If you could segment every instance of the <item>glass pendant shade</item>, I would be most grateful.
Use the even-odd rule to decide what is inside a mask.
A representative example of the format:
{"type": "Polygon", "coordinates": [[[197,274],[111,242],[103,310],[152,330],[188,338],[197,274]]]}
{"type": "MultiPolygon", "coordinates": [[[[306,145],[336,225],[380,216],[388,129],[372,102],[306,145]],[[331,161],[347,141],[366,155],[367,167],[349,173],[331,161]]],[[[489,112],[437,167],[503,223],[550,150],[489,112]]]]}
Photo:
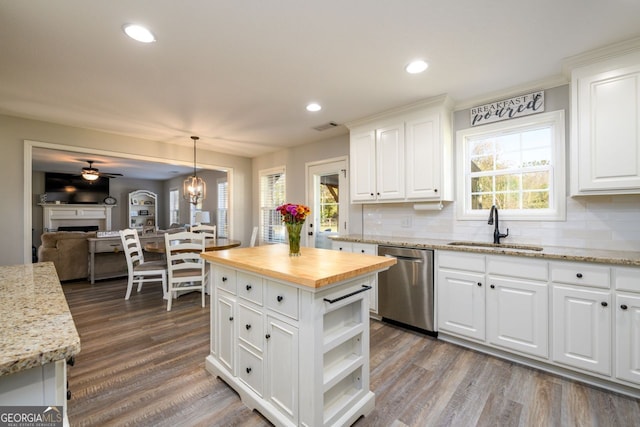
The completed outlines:
{"type": "Polygon", "coordinates": [[[183,197],[191,203],[196,205],[206,198],[206,184],[202,178],[196,176],[196,141],[200,138],[196,136],[192,136],[194,147],[194,168],[193,175],[184,180],[183,187],[183,197]]]}
{"type": "Polygon", "coordinates": [[[82,173],[82,178],[88,181],[94,181],[98,179],[99,177],[100,176],[96,173],[88,171],[86,171],[82,173]]]}

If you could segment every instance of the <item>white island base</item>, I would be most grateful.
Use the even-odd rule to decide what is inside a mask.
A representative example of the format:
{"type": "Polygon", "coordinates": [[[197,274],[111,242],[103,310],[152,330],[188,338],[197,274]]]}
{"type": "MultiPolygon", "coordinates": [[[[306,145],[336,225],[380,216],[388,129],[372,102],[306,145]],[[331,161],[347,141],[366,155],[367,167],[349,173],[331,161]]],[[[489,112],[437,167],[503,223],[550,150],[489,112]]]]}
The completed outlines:
{"type": "Polygon", "coordinates": [[[368,256],[369,267],[361,268],[348,263],[356,257],[361,262],[363,255],[342,253],[304,248],[302,257],[289,259],[284,245],[283,274],[269,270],[278,263],[271,261],[269,269],[248,265],[256,261],[255,257],[245,265],[241,259],[243,251],[248,255],[273,252],[281,249],[276,247],[238,249],[202,255],[212,264],[211,321],[211,353],[206,359],[206,369],[223,380],[238,393],[246,407],[257,410],[276,426],[349,426],[361,417],[370,414],[375,405],[375,395],[369,388],[369,304],[368,291],[377,271],[385,269],[394,262],[375,256],[368,256]],[[325,268],[313,267],[326,274],[332,264],[326,257],[335,254],[353,270],[346,274],[335,274],[329,280],[319,279],[310,286],[304,277],[295,275],[296,268],[307,269],[312,262],[314,253],[325,268]],[[231,253],[239,264],[223,257],[231,253]]]}

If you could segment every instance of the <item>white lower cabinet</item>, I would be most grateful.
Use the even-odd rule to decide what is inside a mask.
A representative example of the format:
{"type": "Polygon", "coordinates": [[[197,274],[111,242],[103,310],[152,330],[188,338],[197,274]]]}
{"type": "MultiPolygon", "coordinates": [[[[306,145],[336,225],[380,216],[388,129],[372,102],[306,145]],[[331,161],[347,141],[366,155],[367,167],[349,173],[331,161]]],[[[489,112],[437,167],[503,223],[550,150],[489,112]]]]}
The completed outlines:
{"type": "Polygon", "coordinates": [[[369,350],[368,295],[365,286],[372,281],[376,274],[365,275],[326,290],[310,289],[213,264],[212,317],[212,350],[206,361],[206,369],[222,378],[237,391],[244,403],[251,409],[257,409],[274,424],[280,426],[314,426],[351,425],[359,416],[368,414],[374,407],[374,395],[369,389],[369,350]]]}
{"type": "Polygon", "coordinates": [[[528,363],[565,375],[572,371],[584,380],[620,392],[640,398],[640,268],[579,262],[551,261],[514,256],[492,255],[447,251],[436,251],[437,273],[436,277],[438,325],[439,337],[478,349],[528,363]]]}
{"type": "Polygon", "coordinates": [[[581,289],[565,286],[553,285],[553,317],[554,321],[553,356],[554,361],[601,374],[611,375],[611,300],[609,291],[586,289],[581,289]]]}
{"type": "Polygon", "coordinates": [[[486,295],[487,329],[487,341],[492,344],[523,353],[544,358],[548,358],[548,284],[518,279],[511,279],[489,276],[487,283],[489,284],[486,295]]]}
{"type": "Polygon", "coordinates": [[[452,332],[463,336],[480,340],[485,340],[485,303],[484,274],[440,269],[438,273],[438,320],[439,330],[452,332]]]}

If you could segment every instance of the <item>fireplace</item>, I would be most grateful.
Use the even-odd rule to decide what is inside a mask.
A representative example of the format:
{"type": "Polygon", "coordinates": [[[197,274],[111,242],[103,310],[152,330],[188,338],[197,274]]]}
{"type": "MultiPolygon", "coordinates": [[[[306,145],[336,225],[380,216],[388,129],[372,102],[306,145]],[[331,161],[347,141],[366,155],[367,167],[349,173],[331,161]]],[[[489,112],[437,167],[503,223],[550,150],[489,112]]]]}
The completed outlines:
{"type": "Polygon", "coordinates": [[[111,231],[111,213],[112,205],[88,205],[84,204],[80,205],[68,204],[41,204],[43,211],[43,231],[56,231],[85,230],[90,226],[89,230],[111,231]]]}

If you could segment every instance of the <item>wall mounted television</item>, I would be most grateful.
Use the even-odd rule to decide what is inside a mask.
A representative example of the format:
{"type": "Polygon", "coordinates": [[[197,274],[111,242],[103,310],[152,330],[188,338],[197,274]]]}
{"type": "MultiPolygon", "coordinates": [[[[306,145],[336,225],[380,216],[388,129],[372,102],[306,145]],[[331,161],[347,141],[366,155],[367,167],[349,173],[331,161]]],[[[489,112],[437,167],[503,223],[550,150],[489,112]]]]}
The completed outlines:
{"type": "Polygon", "coordinates": [[[91,182],[83,179],[80,175],[46,172],[45,175],[45,191],[47,195],[47,203],[56,202],[75,204],[101,204],[105,198],[109,196],[109,178],[101,177],[96,180],[91,182]]]}

